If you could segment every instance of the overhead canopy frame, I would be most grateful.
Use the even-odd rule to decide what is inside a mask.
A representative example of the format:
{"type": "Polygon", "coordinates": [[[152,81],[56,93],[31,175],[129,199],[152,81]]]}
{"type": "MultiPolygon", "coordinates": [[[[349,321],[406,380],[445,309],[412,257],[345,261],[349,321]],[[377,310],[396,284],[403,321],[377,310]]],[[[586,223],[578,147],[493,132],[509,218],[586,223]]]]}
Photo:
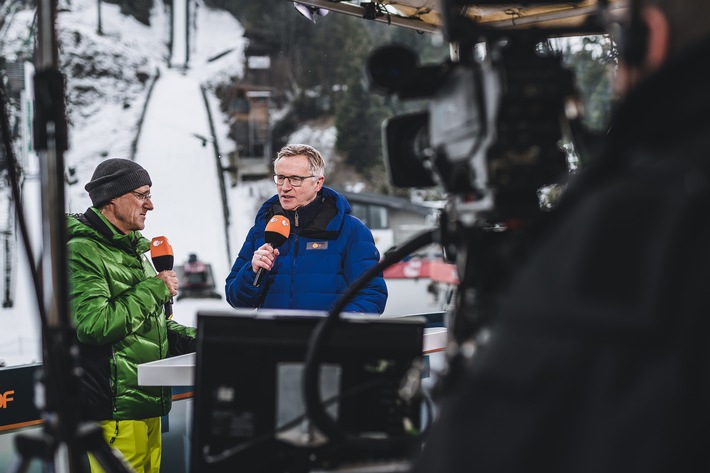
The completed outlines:
{"type": "MultiPolygon", "coordinates": [[[[597,12],[598,0],[583,0],[575,2],[553,2],[537,5],[526,5],[522,3],[504,3],[482,6],[474,4],[462,7],[462,13],[473,22],[493,28],[508,29],[533,27],[552,28],[572,28],[581,26],[586,19],[597,12]]],[[[393,25],[432,33],[441,31],[443,23],[441,10],[442,0],[381,0],[373,2],[325,0],[299,0],[298,3],[393,25]]],[[[614,17],[620,17],[626,12],[627,0],[607,0],[609,14],[614,17]]]]}

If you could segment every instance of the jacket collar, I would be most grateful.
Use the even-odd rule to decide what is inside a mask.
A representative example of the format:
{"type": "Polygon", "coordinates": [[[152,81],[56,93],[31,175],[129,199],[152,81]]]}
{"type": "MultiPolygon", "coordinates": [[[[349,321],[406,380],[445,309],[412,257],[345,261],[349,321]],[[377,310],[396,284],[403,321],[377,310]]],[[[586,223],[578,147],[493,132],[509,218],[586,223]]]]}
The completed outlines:
{"type": "Polygon", "coordinates": [[[299,226],[306,227],[313,221],[321,210],[325,199],[322,195],[322,192],[319,192],[313,201],[304,206],[294,210],[286,210],[285,213],[291,222],[291,224],[295,226],[295,220],[297,214],[298,216],[299,226]]]}
{"type": "Polygon", "coordinates": [[[90,207],[85,213],[77,216],[78,220],[97,234],[110,245],[128,250],[132,250],[140,254],[144,253],[150,249],[150,242],[137,231],[132,231],[127,234],[121,232],[103,216],[97,208],[90,207]]]}
{"type": "MultiPolygon", "coordinates": [[[[320,191],[317,203],[313,202],[303,207],[298,209],[299,217],[299,227],[293,227],[292,230],[303,236],[314,238],[331,239],[337,238],[345,221],[345,215],[351,213],[351,207],[345,198],[334,190],[324,186],[320,191]],[[305,222],[301,220],[305,215],[305,222]],[[305,210],[306,214],[301,214],[305,210]]],[[[256,224],[263,228],[274,213],[280,211],[287,215],[293,224],[294,212],[284,211],[280,205],[278,195],[274,195],[265,202],[257,213],[256,224]]]]}

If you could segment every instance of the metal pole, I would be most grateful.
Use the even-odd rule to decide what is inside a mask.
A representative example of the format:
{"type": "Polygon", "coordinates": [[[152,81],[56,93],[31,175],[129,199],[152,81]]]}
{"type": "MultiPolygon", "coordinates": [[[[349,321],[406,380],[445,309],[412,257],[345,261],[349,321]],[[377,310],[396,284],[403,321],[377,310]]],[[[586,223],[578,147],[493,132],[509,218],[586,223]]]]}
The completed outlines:
{"type": "Polygon", "coordinates": [[[45,408],[51,414],[45,423],[45,430],[54,442],[54,462],[56,471],[77,472],[82,471],[82,460],[76,434],[79,420],[78,409],[78,385],[69,317],[67,272],[63,153],[67,146],[67,128],[64,109],[64,80],[58,69],[58,47],[55,27],[56,13],[56,0],[38,0],[38,23],[35,83],[36,100],[35,133],[35,147],[40,158],[40,170],[42,189],[43,252],[40,260],[43,301],[46,317],[46,325],[43,329],[44,354],[43,361],[44,382],[46,395],[45,408]]]}
{"type": "Polygon", "coordinates": [[[190,55],[190,4],[191,0],[186,0],[185,3],[185,64],[184,68],[187,69],[189,65],[190,55]]]}
{"type": "Polygon", "coordinates": [[[97,27],[97,34],[102,35],[103,35],[102,24],[102,19],[101,12],[102,14],[101,7],[101,0],[97,0],[97,14],[98,18],[97,27]]]}

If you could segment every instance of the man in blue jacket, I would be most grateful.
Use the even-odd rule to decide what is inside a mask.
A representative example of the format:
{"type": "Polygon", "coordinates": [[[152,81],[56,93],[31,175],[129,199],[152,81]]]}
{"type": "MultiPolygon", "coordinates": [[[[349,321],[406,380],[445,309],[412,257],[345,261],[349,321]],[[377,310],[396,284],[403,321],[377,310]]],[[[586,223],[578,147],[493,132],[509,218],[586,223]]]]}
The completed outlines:
{"type": "MultiPolygon", "coordinates": [[[[234,307],[312,310],[329,310],[335,303],[360,276],[378,263],[380,257],[371,232],[362,222],[351,214],[351,207],[345,198],[333,190],[323,186],[325,163],[319,151],[309,145],[289,144],[280,150],[274,163],[274,180],[278,193],[265,202],[260,209],[226,281],[226,299],[234,307]],[[290,221],[290,234],[285,243],[277,248],[265,242],[265,231],[267,223],[275,213],[285,215],[290,221]],[[255,285],[256,273],[261,269],[267,274],[255,285]]],[[[381,273],[370,281],[344,308],[344,312],[380,314],[384,311],[388,292],[381,273]]]]}

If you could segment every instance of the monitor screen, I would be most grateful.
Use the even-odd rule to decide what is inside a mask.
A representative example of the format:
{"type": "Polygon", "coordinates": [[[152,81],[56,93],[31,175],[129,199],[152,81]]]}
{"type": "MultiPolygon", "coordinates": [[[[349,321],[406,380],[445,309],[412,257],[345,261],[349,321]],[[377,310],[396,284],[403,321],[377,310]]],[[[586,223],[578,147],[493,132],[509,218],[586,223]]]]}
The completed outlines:
{"type": "MultiPolygon", "coordinates": [[[[358,448],[328,439],[311,423],[305,414],[302,386],[302,377],[308,345],[314,328],[328,314],[324,312],[231,310],[227,311],[202,311],[197,314],[198,347],[196,357],[195,387],[191,452],[191,472],[196,473],[232,472],[303,472],[341,468],[345,466],[404,459],[413,456],[412,446],[393,449],[358,448]]],[[[404,400],[398,394],[400,384],[413,362],[422,358],[424,319],[395,319],[344,315],[323,350],[319,389],[328,413],[344,431],[351,435],[377,439],[414,435],[421,423],[421,404],[418,399],[404,400]]]]}

